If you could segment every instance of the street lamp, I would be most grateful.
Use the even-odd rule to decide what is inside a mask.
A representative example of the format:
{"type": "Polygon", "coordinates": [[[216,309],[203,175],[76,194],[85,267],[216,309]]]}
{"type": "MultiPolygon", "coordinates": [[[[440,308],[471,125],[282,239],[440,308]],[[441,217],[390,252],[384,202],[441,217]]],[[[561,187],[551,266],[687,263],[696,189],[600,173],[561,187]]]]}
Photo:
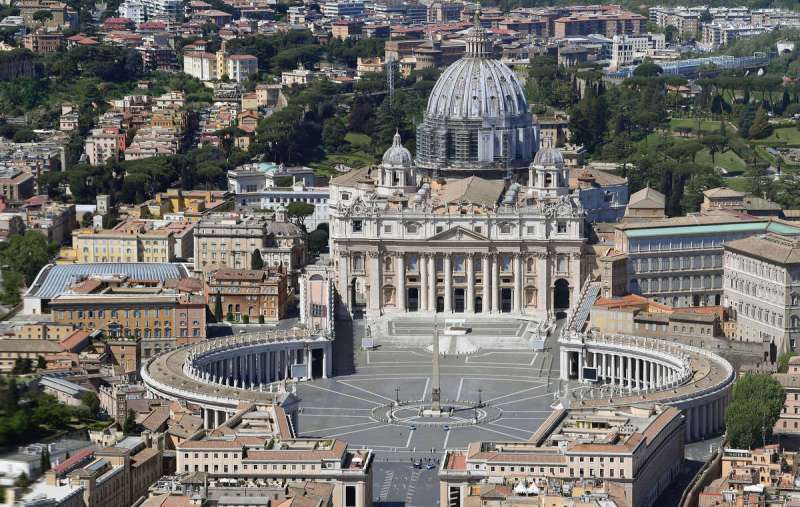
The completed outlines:
{"type": "Polygon", "coordinates": [[[481,406],[482,404],[482,389],[479,388],[478,391],[478,405],[481,406]]]}
{"type": "Polygon", "coordinates": [[[400,401],[399,398],[399,387],[395,387],[396,399],[396,403],[398,406],[400,401]]]}

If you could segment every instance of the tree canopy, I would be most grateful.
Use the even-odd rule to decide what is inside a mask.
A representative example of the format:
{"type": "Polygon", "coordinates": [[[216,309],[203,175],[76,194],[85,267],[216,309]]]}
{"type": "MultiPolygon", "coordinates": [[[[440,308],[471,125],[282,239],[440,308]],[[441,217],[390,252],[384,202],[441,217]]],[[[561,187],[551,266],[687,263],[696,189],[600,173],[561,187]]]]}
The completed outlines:
{"type": "Polygon", "coordinates": [[[785,400],[785,393],[782,385],[769,374],[747,374],[738,378],[733,386],[731,402],[728,406],[725,417],[728,438],[732,447],[746,449],[750,449],[764,445],[764,438],[770,436],[774,425],[778,419],[785,400]]]}

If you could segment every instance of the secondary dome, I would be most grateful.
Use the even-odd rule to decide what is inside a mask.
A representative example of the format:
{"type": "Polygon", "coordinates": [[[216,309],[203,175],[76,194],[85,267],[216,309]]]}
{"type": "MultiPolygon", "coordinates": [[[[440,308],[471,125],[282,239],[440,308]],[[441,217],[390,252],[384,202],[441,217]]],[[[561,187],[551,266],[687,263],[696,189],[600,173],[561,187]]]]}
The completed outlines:
{"type": "Polygon", "coordinates": [[[398,131],[394,136],[392,146],[386,150],[382,158],[382,163],[384,166],[399,167],[410,167],[413,163],[413,158],[409,150],[404,147],[401,142],[401,137],[398,131]]]}
{"type": "Polygon", "coordinates": [[[551,147],[540,148],[537,152],[532,163],[534,166],[545,167],[553,167],[560,168],[565,165],[563,155],[559,149],[551,147]]]}
{"type": "Polygon", "coordinates": [[[424,118],[417,130],[417,166],[423,169],[467,173],[486,171],[501,171],[513,168],[524,168],[529,164],[538,144],[538,129],[529,110],[523,88],[514,72],[503,63],[491,57],[491,49],[485,29],[481,27],[477,11],[475,24],[465,36],[466,48],[465,56],[448,67],[437,80],[429,97],[424,118]]]}

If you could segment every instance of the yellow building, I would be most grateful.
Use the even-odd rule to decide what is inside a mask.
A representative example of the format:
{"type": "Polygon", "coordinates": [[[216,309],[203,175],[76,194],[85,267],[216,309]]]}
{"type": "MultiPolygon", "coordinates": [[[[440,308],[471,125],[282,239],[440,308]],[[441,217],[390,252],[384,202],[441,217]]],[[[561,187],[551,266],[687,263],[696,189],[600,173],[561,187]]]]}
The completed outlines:
{"type": "Polygon", "coordinates": [[[112,262],[171,262],[175,260],[174,237],[172,231],[160,230],[141,232],[137,230],[106,230],[96,231],[88,229],[73,232],[73,241],[72,248],[75,254],[75,260],[79,263],[112,262]]]}

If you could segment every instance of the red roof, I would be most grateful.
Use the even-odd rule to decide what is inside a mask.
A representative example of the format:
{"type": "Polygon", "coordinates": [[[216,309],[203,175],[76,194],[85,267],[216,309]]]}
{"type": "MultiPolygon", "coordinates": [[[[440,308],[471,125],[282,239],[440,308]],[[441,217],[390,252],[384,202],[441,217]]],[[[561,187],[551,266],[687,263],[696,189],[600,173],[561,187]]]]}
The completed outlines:
{"type": "Polygon", "coordinates": [[[162,29],[166,28],[165,22],[153,21],[148,21],[150,22],[145,22],[138,25],[139,30],[162,29]]]}
{"type": "Polygon", "coordinates": [[[83,329],[78,329],[64,339],[60,341],[60,345],[66,350],[72,352],[76,351],[79,346],[88,340],[90,334],[89,330],[83,329]]]}
{"type": "Polygon", "coordinates": [[[92,448],[86,448],[75,453],[67,459],[51,469],[58,475],[62,475],[68,472],[93,456],[95,450],[92,448]]]}
{"type": "Polygon", "coordinates": [[[115,18],[108,18],[102,23],[105,24],[126,24],[134,22],[131,19],[122,17],[117,17],[115,18]]]}

